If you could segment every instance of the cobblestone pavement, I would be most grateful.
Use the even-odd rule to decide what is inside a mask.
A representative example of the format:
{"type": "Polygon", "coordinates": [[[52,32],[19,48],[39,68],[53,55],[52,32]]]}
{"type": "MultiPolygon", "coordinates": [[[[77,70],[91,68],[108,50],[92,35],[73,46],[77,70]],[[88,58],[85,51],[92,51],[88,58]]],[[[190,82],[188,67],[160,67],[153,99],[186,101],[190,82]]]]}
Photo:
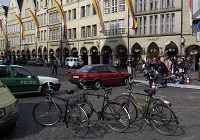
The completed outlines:
{"type": "MultiPolygon", "coordinates": [[[[118,133],[114,132],[107,127],[103,122],[99,130],[91,129],[89,133],[86,137],[81,139],[102,140],[120,140],[124,139],[131,140],[197,140],[200,136],[199,132],[200,126],[199,115],[200,117],[200,104],[199,100],[200,96],[199,91],[195,89],[188,89],[172,87],[166,87],[167,88],[158,89],[157,95],[167,96],[166,97],[167,100],[172,102],[172,107],[179,119],[180,123],[179,127],[176,133],[172,136],[165,136],[155,131],[152,127],[148,125],[141,131],[143,124],[139,119],[124,133],[118,133]]],[[[45,97],[38,95],[29,93],[29,94],[14,95],[19,99],[20,114],[16,129],[12,133],[5,135],[0,135],[0,139],[7,140],[7,139],[30,140],[48,140],[46,139],[52,140],[56,139],[57,140],[69,139],[73,140],[77,140],[79,139],[71,135],[69,131],[66,127],[64,123],[62,122],[52,127],[43,127],[35,122],[32,116],[32,110],[35,104],[43,100],[45,97]]],[[[70,84],[67,80],[67,77],[65,73],[65,69],[59,69],[56,77],[59,78],[62,84],[61,89],[56,94],[61,97],[66,96],[62,93],[66,89],[73,89],[74,85],[70,84]]],[[[50,76],[50,68],[42,67],[25,67],[37,74],[50,76]]],[[[124,86],[114,86],[111,98],[113,98],[121,94],[126,91],[124,86]]],[[[95,97],[89,97],[89,98],[96,108],[100,108],[102,100],[95,97]]],[[[143,89],[148,88],[143,84],[135,87],[135,91],[139,92],[143,92],[143,89]]],[[[143,104],[144,100],[144,96],[136,96],[143,104]]],[[[104,93],[100,90],[98,90],[93,93],[100,94],[104,93]]],[[[59,104],[63,104],[61,101],[59,104]]]]}

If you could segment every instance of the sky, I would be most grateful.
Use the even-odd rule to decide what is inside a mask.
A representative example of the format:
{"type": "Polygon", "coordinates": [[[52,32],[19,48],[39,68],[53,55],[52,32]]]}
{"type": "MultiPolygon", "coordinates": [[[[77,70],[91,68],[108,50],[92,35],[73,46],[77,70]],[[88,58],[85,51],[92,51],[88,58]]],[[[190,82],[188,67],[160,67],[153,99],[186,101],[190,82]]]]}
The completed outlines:
{"type": "Polygon", "coordinates": [[[6,6],[10,5],[9,4],[10,0],[0,0],[0,4],[1,3],[6,6]]]}

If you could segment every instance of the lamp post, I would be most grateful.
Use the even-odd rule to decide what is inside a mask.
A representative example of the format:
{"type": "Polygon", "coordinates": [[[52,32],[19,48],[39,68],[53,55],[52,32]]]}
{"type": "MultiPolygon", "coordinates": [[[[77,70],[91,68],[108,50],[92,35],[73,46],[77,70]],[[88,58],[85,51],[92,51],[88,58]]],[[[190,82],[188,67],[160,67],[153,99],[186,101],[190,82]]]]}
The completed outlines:
{"type": "Polygon", "coordinates": [[[182,49],[184,45],[184,41],[183,32],[183,0],[181,0],[181,38],[180,43],[181,41],[180,46],[180,56],[182,56],[182,49]]]}
{"type": "MultiPolygon", "coordinates": [[[[62,27],[62,17],[61,20],[61,37],[60,44],[60,48],[61,52],[60,50],[61,59],[60,57],[61,63],[63,61],[62,58],[63,57],[62,54],[62,41],[63,43],[62,39],[63,40],[62,27]]],[[[61,7],[63,10],[62,4],[62,0],[61,1],[61,7]]],[[[63,20],[63,22],[64,22],[64,21],[63,20]]]]}

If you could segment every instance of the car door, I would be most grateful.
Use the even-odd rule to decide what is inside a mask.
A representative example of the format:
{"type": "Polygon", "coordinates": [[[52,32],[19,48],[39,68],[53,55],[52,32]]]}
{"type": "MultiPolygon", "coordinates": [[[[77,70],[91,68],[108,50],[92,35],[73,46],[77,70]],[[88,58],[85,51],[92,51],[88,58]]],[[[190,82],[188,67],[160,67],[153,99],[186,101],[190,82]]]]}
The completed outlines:
{"type": "Polygon", "coordinates": [[[103,85],[107,85],[112,84],[111,73],[109,73],[106,67],[107,66],[99,66],[98,69],[98,76],[101,80],[103,85]]]}
{"type": "Polygon", "coordinates": [[[7,82],[7,84],[9,88],[11,91],[12,92],[31,92],[38,91],[39,87],[39,78],[38,80],[37,76],[33,75],[32,73],[21,67],[13,67],[11,68],[12,74],[11,72],[13,78],[10,78],[7,82]]]}
{"type": "Polygon", "coordinates": [[[107,68],[111,76],[110,80],[111,78],[110,82],[112,82],[114,84],[120,84],[123,80],[123,78],[121,74],[118,70],[115,70],[117,69],[111,66],[107,66],[107,68]]]}

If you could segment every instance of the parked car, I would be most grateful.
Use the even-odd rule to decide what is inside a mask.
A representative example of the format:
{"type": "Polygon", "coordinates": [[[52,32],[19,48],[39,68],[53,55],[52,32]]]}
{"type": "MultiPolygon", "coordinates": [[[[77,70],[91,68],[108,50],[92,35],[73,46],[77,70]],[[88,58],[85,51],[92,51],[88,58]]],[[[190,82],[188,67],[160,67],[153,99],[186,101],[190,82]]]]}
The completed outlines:
{"type": "MultiPolygon", "coordinates": [[[[47,68],[48,67],[52,67],[53,65],[53,60],[50,60],[50,61],[46,63],[47,68]]],[[[63,66],[63,65],[60,61],[59,59],[58,62],[58,68],[62,68],[63,66]]]]}
{"type": "Polygon", "coordinates": [[[80,83],[80,79],[84,79],[85,83],[85,85],[90,86],[92,86],[93,89],[99,89],[103,84],[103,86],[108,85],[114,85],[123,84],[127,83],[128,79],[131,75],[130,73],[126,72],[120,72],[115,68],[111,66],[103,64],[97,64],[93,65],[86,65],[75,71],[70,73],[69,80],[71,83],[75,84],[80,87],[81,87],[80,83]]]}
{"type": "Polygon", "coordinates": [[[27,65],[30,66],[30,65],[39,66],[37,65],[43,66],[44,64],[44,60],[41,58],[31,58],[31,59],[27,61],[27,65]]]}
{"type": "Polygon", "coordinates": [[[60,88],[61,84],[60,84],[58,79],[56,78],[43,76],[37,75],[27,70],[21,66],[17,65],[2,65],[4,64],[0,65],[0,80],[9,88],[12,93],[19,93],[38,92],[36,93],[40,92],[43,96],[44,94],[45,96],[47,88],[47,82],[50,82],[51,84],[55,84],[54,89],[56,91],[58,91],[60,88]]]}
{"type": "Polygon", "coordinates": [[[23,65],[21,64],[26,65],[27,63],[27,61],[25,57],[20,57],[15,60],[13,62],[14,65],[23,65]]]}
{"type": "Polygon", "coordinates": [[[66,67],[70,67],[75,68],[82,67],[84,64],[83,60],[80,59],[76,57],[67,57],[65,60],[65,65],[66,67]]]}
{"type": "Polygon", "coordinates": [[[16,127],[16,123],[18,119],[19,113],[18,102],[16,98],[15,98],[11,92],[7,87],[8,86],[4,85],[0,80],[0,133],[4,133],[11,132],[16,127]]]}

